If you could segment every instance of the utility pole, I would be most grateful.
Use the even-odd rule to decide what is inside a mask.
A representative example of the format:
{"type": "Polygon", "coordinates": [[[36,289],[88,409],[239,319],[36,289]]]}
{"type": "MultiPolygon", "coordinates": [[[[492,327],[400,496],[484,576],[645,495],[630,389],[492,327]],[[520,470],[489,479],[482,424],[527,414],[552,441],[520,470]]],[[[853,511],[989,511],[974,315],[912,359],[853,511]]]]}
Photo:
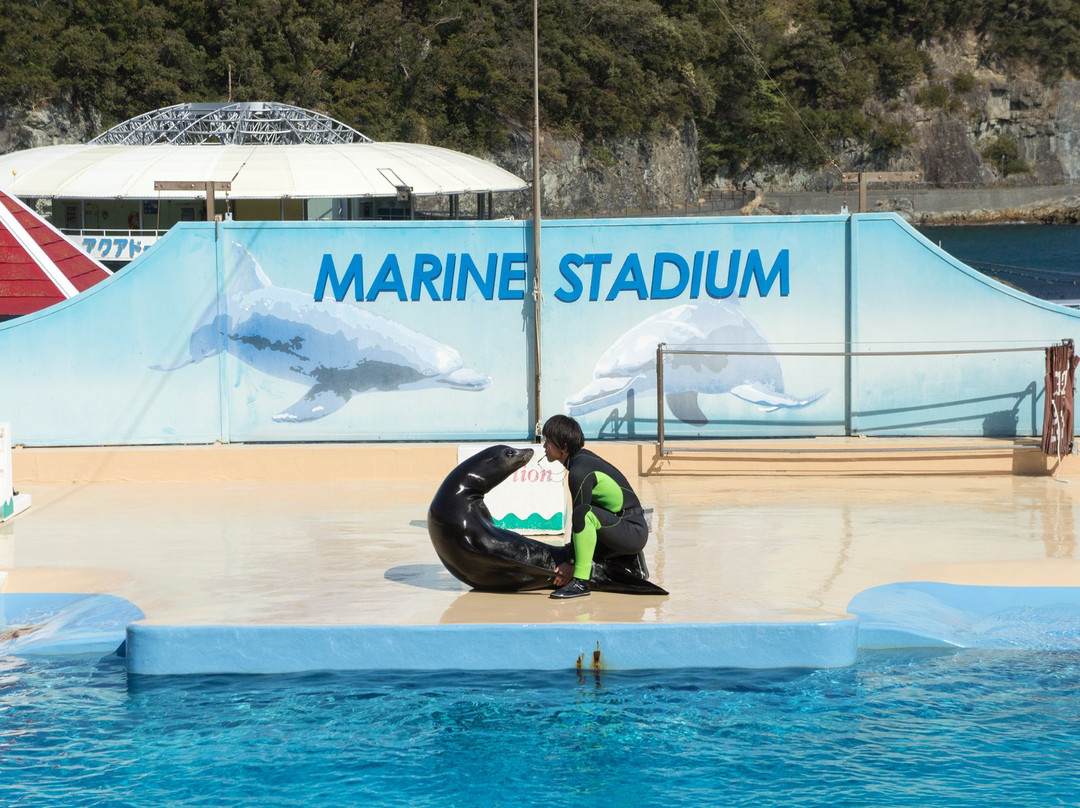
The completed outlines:
{"type": "Polygon", "coordinates": [[[215,221],[215,197],[216,191],[223,191],[227,192],[231,190],[231,181],[214,181],[154,181],[154,191],[204,191],[207,199],[206,210],[206,221],[215,221]]]}
{"type": "Polygon", "coordinates": [[[843,172],[842,179],[844,183],[857,182],[859,187],[859,203],[858,212],[863,213],[867,211],[867,187],[871,183],[906,182],[917,182],[920,178],[919,172],[843,172]]]}
{"type": "Polygon", "coordinates": [[[539,167],[540,145],[539,110],[538,25],[538,0],[533,0],[533,164],[532,180],[533,190],[533,284],[534,312],[533,356],[534,362],[534,405],[536,422],[534,429],[534,439],[539,444],[541,431],[541,284],[540,258],[541,236],[540,172],[539,167]]]}

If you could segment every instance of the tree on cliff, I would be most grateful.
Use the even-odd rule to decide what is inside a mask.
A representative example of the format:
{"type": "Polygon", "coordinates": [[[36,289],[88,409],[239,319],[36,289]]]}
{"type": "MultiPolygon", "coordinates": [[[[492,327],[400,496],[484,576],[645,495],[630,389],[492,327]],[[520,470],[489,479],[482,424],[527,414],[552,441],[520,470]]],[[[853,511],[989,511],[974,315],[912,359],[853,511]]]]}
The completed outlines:
{"type": "MultiPolygon", "coordinates": [[[[693,118],[698,126],[703,173],[734,174],[766,164],[819,166],[844,144],[861,143],[885,156],[905,143],[902,127],[865,112],[871,98],[887,104],[929,69],[919,46],[963,29],[976,31],[988,58],[1027,60],[1040,65],[1047,81],[1080,70],[1080,0],[976,0],[961,5],[949,0],[607,0],[541,0],[540,7],[541,116],[544,127],[593,141],[645,132],[693,118]]],[[[531,4],[514,0],[0,0],[0,105],[30,107],[60,98],[99,113],[106,126],[150,109],[184,101],[277,100],[325,111],[375,138],[428,142],[474,152],[498,148],[531,120],[531,4]]]]}

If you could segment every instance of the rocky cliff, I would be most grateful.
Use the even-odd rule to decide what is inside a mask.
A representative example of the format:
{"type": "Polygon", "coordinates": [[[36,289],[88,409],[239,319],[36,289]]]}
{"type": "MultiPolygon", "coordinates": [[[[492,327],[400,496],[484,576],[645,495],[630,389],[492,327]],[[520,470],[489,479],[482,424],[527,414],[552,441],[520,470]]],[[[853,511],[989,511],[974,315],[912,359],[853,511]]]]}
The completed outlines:
{"type": "MultiPolygon", "coordinates": [[[[541,204],[543,215],[558,216],[652,212],[676,208],[700,197],[701,183],[697,153],[698,145],[697,130],[693,120],[688,120],[679,128],[667,127],[650,136],[641,135],[610,142],[585,143],[574,138],[546,133],[540,140],[541,204]]],[[[527,133],[518,133],[508,150],[489,157],[497,164],[523,178],[532,179],[532,142],[527,133]]],[[[506,213],[521,218],[531,218],[531,198],[517,203],[506,213]]]]}
{"type": "MultiPolygon", "coordinates": [[[[839,171],[919,171],[923,187],[956,188],[1066,184],[1080,182],[1080,82],[1071,79],[1044,86],[1033,68],[985,61],[971,33],[925,49],[932,68],[927,76],[903,90],[898,98],[887,103],[871,102],[865,111],[872,117],[903,127],[908,134],[906,146],[885,159],[871,152],[865,144],[855,144],[833,156],[836,166],[818,171],[790,170],[780,165],[749,177],[754,187],[783,191],[808,191],[836,187],[839,171]]],[[[722,187],[727,180],[715,177],[711,184],[722,187]]],[[[738,184],[743,178],[730,178],[738,184]]]]}
{"type": "MultiPolygon", "coordinates": [[[[988,63],[981,55],[973,34],[925,49],[932,68],[924,79],[906,88],[896,100],[869,104],[866,113],[905,132],[905,145],[886,158],[871,151],[866,144],[852,144],[814,170],[776,166],[744,176],[702,178],[699,170],[697,129],[694,121],[615,141],[585,142],[565,135],[545,133],[541,150],[542,209],[547,216],[652,213],[699,205],[703,197],[746,187],[765,194],[765,204],[756,204],[756,213],[776,212],[768,202],[768,194],[836,190],[841,171],[919,171],[922,188],[968,188],[998,186],[1048,186],[1080,182],[1080,81],[1068,80],[1042,85],[1033,70],[988,63]]],[[[83,142],[101,131],[100,121],[65,104],[28,110],[0,109],[0,152],[58,143],[83,142]]],[[[527,179],[532,177],[532,144],[526,131],[512,134],[508,149],[486,157],[527,179]]],[[[496,206],[496,215],[531,216],[531,199],[524,197],[496,206]]],[[[1044,218],[1061,218],[1058,204],[1052,202],[1039,213],[1044,218]]],[[[977,211],[949,212],[955,219],[977,211]]]]}
{"type": "Polygon", "coordinates": [[[101,132],[101,122],[97,118],[88,116],[81,110],[64,101],[29,109],[0,107],[0,154],[24,149],[61,144],[86,142],[101,132]]]}
{"type": "MultiPolygon", "coordinates": [[[[833,163],[816,170],[774,166],[741,177],[701,177],[698,171],[696,128],[691,120],[679,129],[669,128],[651,137],[632,137],[616,143],[590,144],[559,137],[545,137],[541,154],[543,209],[550,215],[645,212],[699,205],[704,197],[747,187],[764,194],[762,204],[750,205],[755,213],[779,212],[768,202],[770,194],[837,189],[842,171],[919,171],[919,187],[927,194],[936,189],[958,190],[993,187],[1064,186],[1033,205],[1006,192],[992,196],[994,207],[911,211],[900,193],[896,205],[886,202],[877,208],[893,209],[924,221],[996,221],[1016,219],[1076,222],[1076,190],[1063,187],[1080,181],[1080,81],[1064,80],[1048,86],[1039,82],[1034,70],[984,62],[972,35],[926,49],[933,70],[923,80],[905,89],[896,101],[870,104],[866,113],[907,130],[908,144],[886,160],[870,151],[865,144],[855,144],[833,156],[833,163]],[[1015,148],[1015,156],[1006,161],[997,159],[997,154],[1015,148]]],[[[520,136],[506,153],[491,156],[496,162],[526,178],[531,177],[531,144],[520,136]]],[[[529,215],[527,209],[512,211],[516,215],[529,215]]]]}
{"type": "Polygon", "coordinates": [[[927,49],[934,67],[932,76],[903,92],[901,109],[892,113],[896,118],[910,124],[915,137],[910,149],[898,162],[903,168],[921,171],[928,185],[968,184],[985,185],[1008,179],[1021,184],[1046,184],[1080,181],[1080,153],[1077,149],[1080,126],[1080,82],[1070,80],[1044,86],[1031,68],[1012,68],[982,62],[972,34],[948,44],[927,49]],[[1016,160],[1002,162],[991,153],[994,143],[1016,144],[1016,160]]]}

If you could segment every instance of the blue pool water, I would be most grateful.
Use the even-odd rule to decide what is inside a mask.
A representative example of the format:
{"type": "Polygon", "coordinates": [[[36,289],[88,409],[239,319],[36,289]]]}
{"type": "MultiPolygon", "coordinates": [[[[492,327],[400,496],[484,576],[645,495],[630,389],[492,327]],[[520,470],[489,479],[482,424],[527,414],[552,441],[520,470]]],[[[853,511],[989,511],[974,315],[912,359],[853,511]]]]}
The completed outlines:
{"type": "Polygon", "coordinates": [[[762,672],[701,670],[611,674],[466,673],[332,674],[255,677],[129,677],[119,658],[0,659],[0,805],[43,806],[519,806],[539,804],[609,806],[1029,806],[1080,805],[1080,652],[893,652],[863,654],[852,669],[762,672]]]}

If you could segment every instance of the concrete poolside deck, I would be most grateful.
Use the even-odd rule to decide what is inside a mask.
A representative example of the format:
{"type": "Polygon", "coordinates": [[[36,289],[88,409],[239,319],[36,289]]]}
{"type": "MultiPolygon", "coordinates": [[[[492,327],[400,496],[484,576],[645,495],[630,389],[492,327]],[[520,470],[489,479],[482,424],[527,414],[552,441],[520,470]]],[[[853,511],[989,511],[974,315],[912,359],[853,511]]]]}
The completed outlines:
{"type": "MultiPolygon", "coordinates": [[[[303,655],[312,667],[331,667],[342,642],[359,642],[343,662],[382,653],[381,667],[399,665],[407,642],[419,667],[500,667],[510,656],[559,657],[551,664],[566,667],[602,641],[612,664],[649,666],[649,654],[675,653],[686,664],[735,664],[761,637],[734,636],[731,626],[807,627],[803,640],[781,639],[803,649],[807,664],[844,664],[848,642],[835,637],[855,596],[877,586],[920,581],[995,587],[1080,587],[1080,464],[976,441],[816,441],[725,443],[714,453],[657,457],[654,444],[590,443],[632,474],[643,502],[654,509],[647,557],[653,579],[670,591],[668,598],[601,594],[569,602],[551,601],[545,591],[506,595],[472,592],[445,571],[433,550],[424,524],[430,498],[455,461],[456,445],[242,446],[118,449],[15,449],[14,479],[33,499],[32,508],[0,526],[0,570],[8,571],[1,593],[102,593],[130,600],[147,616],[129,635],[129,646],[154,650],[135,654],[134,670],[158,673],[240,669],[212,661],[225,648],[248,644],[241,655],[303,655]],[[731,652],[677,649],[705,639],[731,652]],[[677,639],[687,627],[697,627],[697,640],[677,639]],[[702,633],[701,626],[728,627],[728,633],[702,633]],[[291,627],[292,633],[269,635],[266,627],[291,627]],[[302,646],[318,631],[317,652],[302,646]]],[[[797,655],[749,659],[748,667],[804,661],[797,655]]]]}

